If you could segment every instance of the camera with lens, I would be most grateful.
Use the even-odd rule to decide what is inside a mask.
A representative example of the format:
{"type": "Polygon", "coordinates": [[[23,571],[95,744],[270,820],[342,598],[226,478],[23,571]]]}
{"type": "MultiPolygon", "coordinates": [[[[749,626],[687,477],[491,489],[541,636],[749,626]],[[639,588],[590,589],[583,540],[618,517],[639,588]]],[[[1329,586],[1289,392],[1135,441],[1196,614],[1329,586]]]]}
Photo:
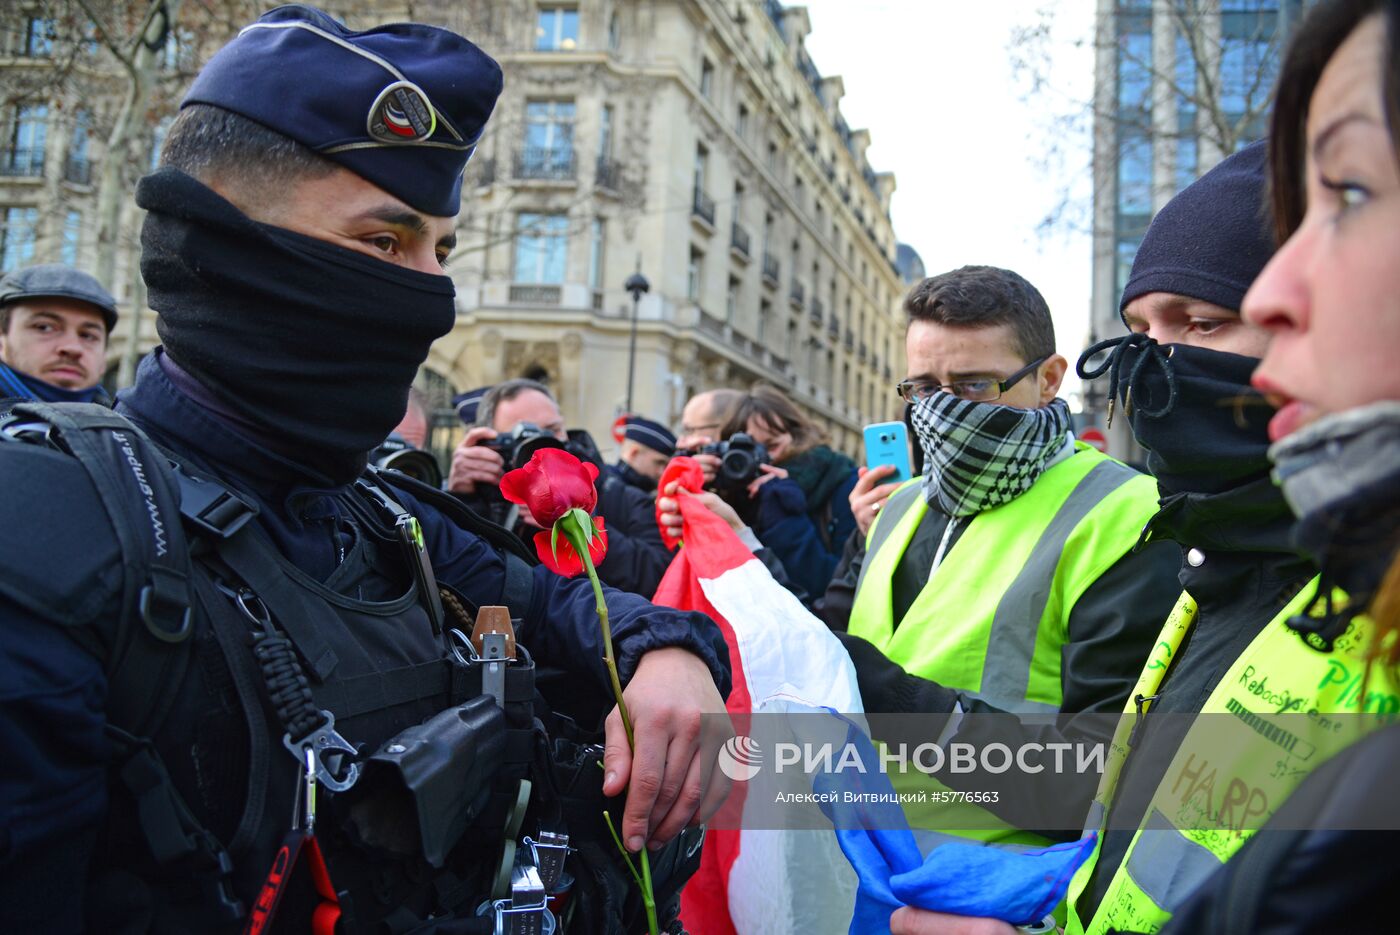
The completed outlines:
{"type": "Polygon", "coordinates": [[[706,445],[697,449],[677,451],[678,455],[708,454],[718,457],[720,461],[713,485],[717,492],[724,494],[742,490],[761,475],[760,466],[772,462],[766,447],[743,432],[732,435],[728,440],[706,445]]]}
{"type": "Polygon", "coordinates": [[[431,453],[417,448],[397,433],[391,433],[380,446],[370,454],[369,463],[382,470],[395,470],[435,488],[440,488],[442,484],[442,473],[436,459],[431,453]]]}
{"type": "Polygon", "coordinates": [[[481,444],[497,451],[504,461],[503,471],[507,472],[524,467],[537,451],[548,448],[557,448],[562,449],[567,446],[550,432],[531,422],[519,422],[510,431],[499,434],[494,440],[486,441],[481,444]]]}

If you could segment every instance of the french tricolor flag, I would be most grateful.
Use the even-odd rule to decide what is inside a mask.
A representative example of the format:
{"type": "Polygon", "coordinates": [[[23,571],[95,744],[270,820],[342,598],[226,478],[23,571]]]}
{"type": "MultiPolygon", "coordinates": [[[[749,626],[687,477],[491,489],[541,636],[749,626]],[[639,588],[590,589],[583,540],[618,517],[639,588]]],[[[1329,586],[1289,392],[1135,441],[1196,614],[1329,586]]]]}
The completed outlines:
{"type": "MultiPolygon", "coordinates": [[[[836,637],[771,576],[727,524],[694,498],[680,496],[683,544],[652,599],[657,604],[707,613],[723,630],[733,667],[733,689],[726,704],[741,743],[751,714],[830,710],[854,714],[863,711],[852,662],[836,637]]],[[[729,830],[743,828],[744,783],[737,781],[716,825],[706,832],[701,866],[682,894],[682,917],[688,931],[701,935],[758,935],[787,932],[845,933],[855,902],[856,877],[831,831],[729,830]]],[[[673,460],[660,484],[662,491],[676,479],[687,489],[700,490],[699,468],[686,457],[673,460]]],[[[743,746],[727,751],[743,761],[743,746]]]]}

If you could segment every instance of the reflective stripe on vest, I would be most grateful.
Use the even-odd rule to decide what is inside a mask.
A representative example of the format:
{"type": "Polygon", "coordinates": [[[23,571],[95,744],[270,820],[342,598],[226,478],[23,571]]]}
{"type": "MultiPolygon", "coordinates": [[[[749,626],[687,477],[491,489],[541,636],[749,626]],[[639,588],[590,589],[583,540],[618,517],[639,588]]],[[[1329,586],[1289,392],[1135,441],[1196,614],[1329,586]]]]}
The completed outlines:
{"type": "Polygon", "coordinates": [[[849,624],[851,634],[867,639],[911,673],[978,696],[999,709],[1019,713],[1057,712],[1061,698],[1060,653],[1067,638],[1067,620],[1076,600],[1099,576],[1134,546],[1146,521],[1158,508],[1154,481],[1090,449],[1082,448],[1047,471],[1031,488],[1015,500],[969,518],[966,529],[933,572],[897,629],[892,619],[893,573],[927,512],[920,480],[909,481],[891,497],[867,536],[867,548],[849,624]]]}
{"type": "MultiPolygon", "coordinates": [[[[1400,689],[1394,672],[1385,667],[1371,668],[1369,689],[1363,698],[1360,688],[1372,629],[1369,619],[1357,616],[1332,653],[1317,652],[1286,624],[1307,605],[1317,586],[1316,578],[1271,620],[1231,665],[1203,706],[1202,713],[1235,716],[1191,727],[1156,790],[1145,820],[1135,833],[1123,865],[1115,869],[1101,903],[1087,924],[1079,918],[1076,904],[1087,887],[1098,852],[1076,873],[1070,887],[1068,933],[1102,935],[1113,930],[1156,932],[1169,920],[1172,912],[1245,843],[1313,769],[1384,722],[1381,717],[1349,725],[1350,730],[1327,726],[1325,715],[1367,712],[1392,715],[1400,710],[1400,689]],[[1231,787],[1249,791],[1245,808],[1226,808],[1222,798],[1231,787]],[[1286,728],[1268,719],[1281,709],[1294,712],[1286,728]]],[[[1195,603],[1183,594],[1133,694],[1156,695],[1162,676],[1194,619],[1195,603]]],[[[1091,826],[1102,829],[1104,810],[1128,752],[1123,735],[1132,718],[1125,718],[1113,743],[1091,826]]]]}

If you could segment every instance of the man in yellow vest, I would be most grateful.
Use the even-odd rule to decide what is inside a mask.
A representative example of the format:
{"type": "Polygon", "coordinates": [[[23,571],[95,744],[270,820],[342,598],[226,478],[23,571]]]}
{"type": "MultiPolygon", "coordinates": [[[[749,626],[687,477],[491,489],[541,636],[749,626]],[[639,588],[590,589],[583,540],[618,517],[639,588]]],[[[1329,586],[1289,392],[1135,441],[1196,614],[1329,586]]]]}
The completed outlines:
{"type": "Polygon", "coordinates": [[[1133,550],[1146,521],[1158,508],[1153,480],[1073,439],[1068,405],[1058,396],[1067,361],[1056,352],[1052,318],[1039,290],[1013,271],[991,267],[965,267],[922,281],[905,300],[908,377],[897,389],[913,407],[912,423],[927,459],[925,475],[901,486],[882,507],[867,536],[825,595],[828,624],[846,631],[868,712],[992,711],[1016,713],[1114,711],[1120,709],[1156,633],[1155,613],[1164,616],[1177,595],[1178,552],[1168,545],[1133,550]],[[839,619],[843,603],[849,605],[848,621],[839,619]]]}
{"type": "MultiPolygon", "coordinates": [[[[1362,712],[1394,713],[1400,706],[1393,672],[1375,672],[1362,684],[1369,622],[1349,611],[1341,594],[1329,609],[1311,565],[1292,552],[1290,511],[1268,474],[1266,422],[1271,412],[1247,386],[1267,336],[1241,322],[1237,311],[1247,288],[1273,252],[1263,211],[1265,147],[1257,143],[1226,160],[1171,201],[1154,220],[1135,259],[1120,307],[1133,334],[1117,343],[1113,365],[1080,373],[1117,372],[1108,390],[1128,415],[1160,486],[1162,509],[1152,520],[1148,538],[1180,543],[1184,593],[1162,629],[1124,711],[1138,715],[1116,735],[1088,826],[1099,833],[1097,850],[1071,881],[1065,930],[1070,934],[1155,933],[1251,836],[1309,772],[1378,721],[1334,716],[1362,712]]],[[[901,909],[891,921],[895,935],[1009,935],[1015,930],[1001,922],[952,917],[901,909]]]]}

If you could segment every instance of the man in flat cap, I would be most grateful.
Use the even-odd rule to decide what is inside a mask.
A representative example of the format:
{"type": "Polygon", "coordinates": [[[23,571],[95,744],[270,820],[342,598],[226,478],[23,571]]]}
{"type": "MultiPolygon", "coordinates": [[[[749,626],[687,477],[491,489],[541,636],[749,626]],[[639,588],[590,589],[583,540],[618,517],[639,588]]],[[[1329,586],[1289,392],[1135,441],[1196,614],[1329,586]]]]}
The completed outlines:
{"type": "Polygon", "coordinates": [[[401,419],[417,367],[455,321],[453,284],[440,267],[454,247],[462,173],[503,85],[500,67],[472,43],[442,28],[400,23],[354,33],[317,9],[285,5],[262,16],[212,58],[195,81],[162,148],[161,168],[136,186],[143,220],[141,267],[163,346],[145,359],[115,412],[23,403],[0,426],[0,746],[8,763],[0,787],[0,930],[16,931],[311,931],[445,933],[501,931],[506,907],[545,923],[542,894],[559,889],[566,852],[578,910],[570,931],[635,931],[640,901],[620,860],[597,841],[602,795],[621,796],[618,833],[631,851],[650,848],[663,920],[696,853],[694,828],[720,805],[728,784],[713,768],[729,728],[719,717],[731,675],[723,637],[708,617],[655,607],[636,595],[606,591],[619,674],[636,737],[632,752],[615,709],[589,582],[556,576],[423,484],[366,469],[366,456],[401,419]],[[536,663],[554,712],[534,708],[536,663]],[[506,621],[471,621],[473,611],[504,604],[506,621]],[[577,851],[558,850],[560,832],[577,851]]]}
{"type": "Polygon", "coordinates": [[[675,455],[677,437],[659,422],[633,415],[625,423],[619,462],[609,467],[625,483],[653,496],[656,491],[658,482],[669,460],[675,455]]]}
{"type": "Polygon", "coordinates": [[[0,397],[55,402],[107,402],[107,396],[99,384],[104,372],[105,349],[118,316],[115,301],[96,279],[83,272],[61,264],[42,264],[15,271],[0,279],[0,397]]]}

